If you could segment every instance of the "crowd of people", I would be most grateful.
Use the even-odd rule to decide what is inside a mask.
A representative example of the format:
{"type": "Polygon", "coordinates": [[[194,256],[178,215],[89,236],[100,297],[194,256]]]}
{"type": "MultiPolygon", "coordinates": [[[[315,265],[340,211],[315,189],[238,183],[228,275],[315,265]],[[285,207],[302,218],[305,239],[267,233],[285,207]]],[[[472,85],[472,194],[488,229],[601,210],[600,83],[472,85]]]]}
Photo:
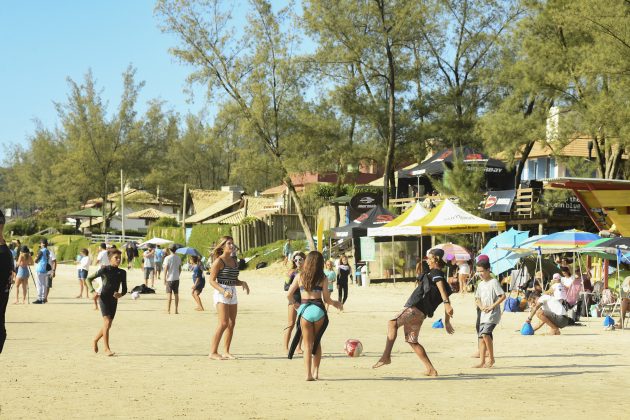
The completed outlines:
{"type": "MultiPolygon", "coordinates": [[[[489,259],[480,255],[475,262],[475,270],[471,280],[470,265],[461,261],[452,272],[448,265],[453,263],[441,249],[431,249],[426,257],[416,263],[417,284],[402,309],[387,321],[387,333],[383,353],[373,368],[380,368],[391,363],[392,351],[399,329],[403,326],[404,338],[424,366],[426,375],[434,377],[438,374],[419,338],[420,330],[427,318],[432,318],[439,305],[444,305],[444,329],[449,334],[455,333],[451,321],[454,310],[449,298],[456,291],[474,290],[474,300],[477,311],[476,323],[478,368],[489,368],[495,365],[493,332],[501,319],[501,307],[507,296],[496,276],[492,274],[489,259]]],[[[318,380],[322,354],[322,339],[329,322],[328,311],[331,305],[341,312],[348,297],[349,284],[358,282],[346,255],[341,255],[335,260],[327,259],[319,252],[293,252],[288,241],[283,251],[286,265],[290,265],[284,284],[288,302],[284,346],[289,359],[297,352],[303,354],[307,381],[318,380]],[[337,287],[337,299],[332,299],[335,283],[337,287]]],[[[217,325],[211,340],[209,358],[215,360],[235,359],[231,349],[238,311],[238,288],[249,294],[249,285],[240,279],[236,248],[232,237],[226,236],[221,238],[212,251],[210,264],[204,265],[200,256],[194,255],[189,258],[192,274],[191,292],[198,311],[205,310],[200,296],[208,284],[213,290],[213,300],[217,313],[217,325]],[[222,341],[224,351],[218,352],[222,341]]],[[[97,257],[92,262],[87,249],[82,249],[77,259],[78,298],[91,297],[100,311],[103,322],[92,342],[94,352],[99,352],[99,343],[103,340],[105,354],[111,357],[110,336],[117,309],[118,300],[128,293],[127,272],[121,268],[123,253],[114,246],[101,245],[97,257]],[[90,274],[92,263],[98,265],[98,269],[90,274]]],[[[45,304],[56,273],[56,257],[44,238],[35,256],[27,247],[17,243],[10,249],[1,234],[4,220],[0,216],[0,352],[5,340],[4,316],[12,284],[16,286],[16,304],[25,303],[29,277],[37,285],[37,304],[45,304]]],[[[538,272],[533,281],[524,284],[530,309],[526,320],[529,324],[537,317],[538,325],[531,327],[535,331],[547,325],[554,336],[573,321],[569,312],[582,301],[576,288],[590,287],[590,283],[579,271],[572,275],[569,267],[562,264],[547,285],[538,272]]],[[[180,276],[183,263],[174,245],[163,250],[158,246],[150,246],[141,254],[145,288],[153,287],[156,278],[163,281],[167,295],[167,313],[178,313],[180,276]]],[[[630,309],[626,298],[621,304],[622,316],[630,309]]],[[[126,252],[129,269],[136,254],[126,252]]]]}

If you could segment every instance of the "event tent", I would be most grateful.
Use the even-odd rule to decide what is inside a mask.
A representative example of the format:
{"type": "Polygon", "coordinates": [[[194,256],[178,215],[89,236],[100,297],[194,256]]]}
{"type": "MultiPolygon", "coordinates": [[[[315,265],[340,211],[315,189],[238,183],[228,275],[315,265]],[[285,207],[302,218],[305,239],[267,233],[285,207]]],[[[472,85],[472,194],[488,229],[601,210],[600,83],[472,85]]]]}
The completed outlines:
{"type": "Polygon", "coordinates": [[[414,167],[402,171],[398,178],[406,178],[427,175],[432,176],[442,174],[448,168],[452,168],[454,162],[457,158],[462,159],[463,163],[468,167],[478,167],[483,168],[485,172],[494,173],[504,173],[506,168],[505,164],[500,160],[491,158],[480,152],[469,147],[460,147],[453,149],[446,149],[439,152],[414,167]]]}
{"type": "Polygon", "coordinates": [[[394,220],[394,215],[382,206],[377,206],[367,212],[362,214],[356,219],[347,225],[345,226],[331,229],[333,234],[333,238],[337,239],[354,238],[365,236],[367,236],[367,229],[381,226],[393,220],[394,220]]]}
{"type": "Polygon", "coordinates": [[[505,222],[488,220],[469,213],[446,198],[439,204],[428,214],[424,217],[406,226],[411,230],[409,234],[422,235],[448,234],[471,233],[497,231],[503,231],[507,228],[505,222]]]}
{"type": "Polygon", "coordinates": [[[368,236],[374,237],[375,236],[397,236],[414,235],[415,228],[409,229],[407,227],[408,225],[417,221],[425,216],[430,212],[420,203],[416,203],[414,206],[408,209],[402,214],[395,219],[380,227],[368,228],[368,236]]]}

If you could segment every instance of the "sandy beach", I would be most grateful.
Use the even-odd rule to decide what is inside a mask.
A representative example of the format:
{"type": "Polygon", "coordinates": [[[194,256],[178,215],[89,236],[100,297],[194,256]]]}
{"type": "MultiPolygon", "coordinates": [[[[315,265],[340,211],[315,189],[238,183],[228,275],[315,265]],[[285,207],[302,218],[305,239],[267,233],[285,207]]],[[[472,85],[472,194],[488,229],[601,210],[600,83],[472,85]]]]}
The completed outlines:
{"type": "MultiPolygon", "coordinates": [[[[282,347],[282,336],[286,323],[286,298],[282,288],[284,269],[278,266],[242,273],[241,278],[249,282],[252,292],[249,296],[239,290],[239,312],[232,351],[240,359],[229,361],[211,361],[207,357],[216,319],[209,287],[202,294],[206,312],[193,311],[191,273],[182,272],[180,315],[166,315],[164,287],[160,284],[155,295],[144,295],[134,302],[128,295],[121,300],[112,331],[111,347],[118,355],[109,358],[92,352],[91,341],[102,323],[100,312],[94,311],[90,300],[73,297],[79,292],[74,265],[60,266],[47,305],[13,305],[13,290],[7,313],[8,340],[1,358],[0,418],[207,418],[400,418],[404,417],[499,418],[589,418],[628,418],[630,407],[625,396],[630,385],[630,331],[604,331],[601,319],[582,318],[584,326],[566,327],[560,336],[522,336],[517,332],[527,315],[506,313],[495,331],[496,366],[491,369],[474,369],[471,356],[476,346],[474,301],[471,295],[453,297],[455,334],[450,336],[442,329],[431,329],[431,323],[443,314],[442,306],[422,328],[421,339],[440,375],[437,379],[424,377],[422,365],[403,339],[402,330],[394,349],[392,364],[376,370],[371,369],[384,347],[386,320],[402,307],[413,287],[411,283],[363,287],[351,286],[344,313],[331,310],[330,325],[322,342],[324,355],[319,381],[307,384],[302,359],[287,360],[282,347]],[[364,347],[363,357],[349,358],[342,349],[347,338],[360,338],[364,347]]],[[[141,270],[129,272],[129,288],[141,283],[141,270]]],[[[31,281],[31,301],[36,297],[31,281]]]]}

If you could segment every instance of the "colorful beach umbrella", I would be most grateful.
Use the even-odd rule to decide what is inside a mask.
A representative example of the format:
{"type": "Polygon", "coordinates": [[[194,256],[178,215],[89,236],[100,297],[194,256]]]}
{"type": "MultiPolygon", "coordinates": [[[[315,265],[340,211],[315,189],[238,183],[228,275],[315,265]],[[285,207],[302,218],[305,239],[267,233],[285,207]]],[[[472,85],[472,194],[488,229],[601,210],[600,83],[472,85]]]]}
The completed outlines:
{"type": "Polygon", "coordinates": [[[594,241],[601,238],[600,236],[592,233],[575,230],[568,230],[548,235],[540,239],[532,245],[535,248],[540,248],[543,253],[547,254],[551,253],[568,252],[573,251],[578,248],[582,248],[594,241]]]}
{"type": "Polygon", "coordinates": [[[431,249],[443,249],[445,256],[445,260],[448,253],[454,256],[455,260],[462,261],[467,261],[472,258],[470,252],[465,248],[459,245],[451,243],[446,243],[442,244],[439,244],[431,249]]]}

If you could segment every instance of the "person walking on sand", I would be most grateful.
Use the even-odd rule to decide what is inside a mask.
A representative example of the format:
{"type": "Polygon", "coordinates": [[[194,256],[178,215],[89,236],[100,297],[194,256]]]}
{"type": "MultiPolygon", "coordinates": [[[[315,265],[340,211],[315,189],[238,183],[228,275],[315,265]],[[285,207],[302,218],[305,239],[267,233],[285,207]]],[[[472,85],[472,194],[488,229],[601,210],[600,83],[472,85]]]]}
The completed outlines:
{"type": "Polygon", "coordinates": [[[312,381],[317,380],[319,376],[319,370],[322,354],[321,339],[328,325],[328,318],[324,303],[342,309],[342,303],[331,299],[328,287],[328,279],[324,272],[324,260],[322,254],[317,251],[311,251],[306,258],[303,269],[294,279],[287,293],[288,300],[297,310],[297,325],[296,334],[288,355],[291,360],[294,351],[297,347],[301,336],[303,336],[304,350],[304,359],[306,370],[306,381],[312,381]],[[295,300],[294,291],[300,291],[300,300],[295,300]]]}
{"type": "Polygon", "coordinates": [[[91,262],[89,257],[89,253],[88,249],[83,248],[80,252],[80,257],[77,263],[78,267],[78,278],[80,286],[80,294],[75,298],[81,298],[83,295],[83,291],[85,287],[85,297],[89,299],[89,294],[87,286],[84,282],[87,278],[91,262]]]}
{"type": "Polygon", "coordinates": [[[396,316],[388,321],[388,329],[385,349],[380,359],[373,367],[375,369],[391,363],[391,354],[397,335],[397,331],[402,325],[404,329],[405,341],[409,344],[425,366],[425,375],[437,377],[438,373],[432,364],[424,348],[418,341],[420,329],[424,321],[427,317],[431,318],[439,305],[444,303],[445,313],[445,329],[448,334],[453,334],[454,330],[450,322],[453,315],[453,309],[448,297],[452,292],[442,269],[444,265],[443,259],[444,251],[440,249],[433,249],[429,251],[428,261],[430,272],[420,276],[418,285],[411,295],[404,307],[396,316]]]}
{"type": "Polygon", "coordinates": [[[338,300],[344,304],[348,297],[348,284],[349,278],[352,278],[352,270],[348,262],[348,256],[343,255],[338,266],[337,279],[338,300]]]}
{"type": "Polygon", "coordinates": [[[290,238],[289,240],[288,238],[283,247],[283,252],[284,260],[283,262],[285,267],[290,260],[292,252],[291,242],[290,238]]]}
{"type": "MultiPolygon", "coordinates": [[[[293,254],[292,260],[292,267],[287,274],[287,278],[284,285],[284,291],[288,291],[295,277],[299,273],[303,266],[306,256],[302,251],[298,251],[293,254]]],[[[288,322],[284,332],[284,342],[285,352],[289,352],[289,344],[291,335],[296,324],[297,314],[296,308],[292,304],[288,304],[288,322]]],[[[297,302],[300,298],[299,290],[295,292],[294,298],[297,302]]],[[[298,349],[298,353],[302,352],[301,344],[298,349]]]]}
{"type": "Polygon", "coordinates": [[[48,274],[51,269],[50,261],[51,257],[50,251],[48,248],[48,242],[45,238],[40,241],[40,249],[36,258],[34,261],[36,265],[37,281],[37,292],[38,294],[37,299],[32,303],[37,304],[42,304],[46,303],[46,298],[48,286],[48,274]]]}
{"type": "Polygon", "coordinates": [[[102,269],[110,264],[108,256],[107,245],[106,243],[101,243],[99,246],[99,252],[96,259],[95,264],[98,264],[102,269]]]}
{"type": "Polygon", "coordinates": [[[161,249],[160,245],[156,245],[155,252],[155,271],[157,276],[157,280],[160,281],[161,279],[161,273],[163,269],[164,250],[161,249]]]}
{"type": "Polygon", "coordinates": [[[0,353],[2,353],[7,336],[5,325],[5,315],[10,293],[10,289],[14,274],[14,266],[15,262],[12,254],[7,245],[3,235],[3,231],[5,223],[5,219],[4,214],[0,210],[0,353]]]}
{"type": "Polygon", "coordinates": [[[480,359],[480,363],[473,367],[480,368],[485,367],[490,368],[494,366],[495,361],[494,354],[493,331],[501,318],[500,304],[507,298],[498,280],[492,276],[490,269],[490,265],[488,261],[483,260],[476,263],[476,273],[481,279],[475,292],[475,302],[477,307],[480,311],[480,315],[478,333],[478,343],[480,359]],[[486,356],[488,356],[488,361],[486,364],[486,356]]]}
{"type": "Polygon", "coordinates": [[[144,283],[148,288],[148,283],[149,277],[151,280],[151,288],[154,288],[155,276],[156,276],[155,271],[155,250],[154,245],[150,244],[148,248],[143,254],[144,283]]]}
{"type": "Polygon", "coordinates": [[[93,349],[96,354],[99,351],[98,344],[102,337],[105,345],[104,354],[112,357],[115,353],[111,351],[109,339],[110,337],[110,331],[117,309],[118,299],[124,296],[127,292],[126,271],[119,268],[121,261],[121,251],[111,248],[108,252],[109,264],[86,278],[86,284],[90,292],[97,296],[92,283],[99,276],[102,280],[102,289],[98,298],[100,308],[103,319],[103,325],[97,334],[93,341],[93,349]]]}
{"type": "Polygon", "coordinates": [[[181,258],[175,252],[177,248],[175,244],[169,246],[170,254],[164,259],[163,272],[164,283],[166,287],[166,293],[168,294],[167,305],[167,313],[170,314],[171,306],[171,302],[174,294],[175,308],[175,314],[178,314],[179,295],[178,295],[180,275],[182,264],[181,258]]]}
{"type": "Polygon", "coordinates": [[[17,269],[16,276],[16,281],[15,285],[16,289],[16,298],[13,304],[17,304],[19,301],[19,297],[20,285],[22,288],[22,303],[25,304],[26,300],[29,276],[30,272],[28,267],[33,266],[34,262],[29,249],[25,244],[18,250],[19,254],[16,265],[17,269]]]}
{"type": "Polygon", "coordinates": [[[192,274],[193,283],[192,290],[192,296],[195,301],[197,305],[195,310],[200,311],[204,311],[204,308],[200,298],[200,294],[201,294],[205,285],[204,268],[199,256],[194,255],[190,257],[190,263],[193,267],[192,274]]]}
{"type": "MultiPolygon", "coordinates": [[[[336,273],[334,269],[334,265],[332,260],[326,260],[324,267],[324,274],[326,275],[328,282],[328,287],[329,293],[333,293],[334,287],[334,283],[336,280],[336,273]]],[[[326,308],[327,312],[329,307],[329,306],[327,303],[326,308]]]]}
{"type": "Polygon", "coordinates": [[[247,283],[238,279],[239,271],[237,266],[234,260],[231,256],[234,248],[233,238],[229,236],[223,236],[213,251],[213,261],[210,272],[209,283],[215,290],[213,296],[218,316],[218,324],[212,339],[209,359],[219,360],[236,359],[230,352],[230,348],[236,321],[238,300],[236,290],[236,286],[241,286],[248,295],[250,291],[247,283]],[[222,356],[218,352],[219,343],[225,332],[224,344],[225,352],[222,356]]]}

